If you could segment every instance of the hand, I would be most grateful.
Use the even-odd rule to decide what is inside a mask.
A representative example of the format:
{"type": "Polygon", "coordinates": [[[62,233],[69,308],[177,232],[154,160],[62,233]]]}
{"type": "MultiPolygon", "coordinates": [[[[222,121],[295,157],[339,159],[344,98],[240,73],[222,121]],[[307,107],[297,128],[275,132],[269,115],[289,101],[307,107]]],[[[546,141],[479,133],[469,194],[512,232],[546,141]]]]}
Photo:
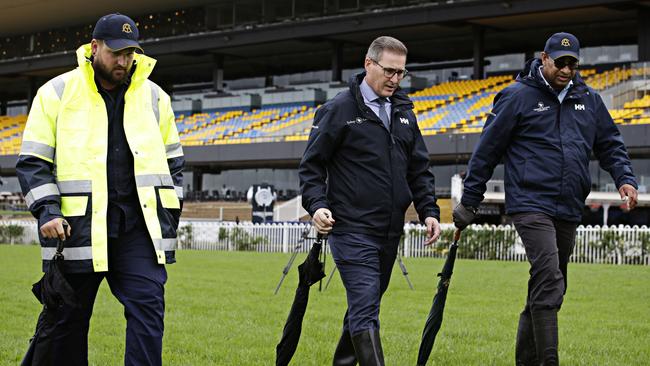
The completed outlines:
{"type": "Polygon", "coordinates": [[[474,219],[476,215],[476,209],[472,208],[467,208],[460,203],[459,203],[454,210],[452,215],[455,226],[461,231],[466,228],[470,224],[471,224],[474,219]]]}
{"type": "Polygon", "coordinates": [[[437,219],[430,217],[425,218],[425,223],[427,227],[427,239],[425,242],[425,246],[431,245],[433,243],[439,238],[441,232],[440,225],[437,219]]]}
{"type": "Polygon", "coordinates": [[[40,231],[43,237],[49,239],[59,238],[60,240],[64,240],[71,235],[71,228],[65,219],[61,218],[55,218],[41,226],[40,231]],[[64,229],[63,227],[64,223],[67,227],[67,233],[64,233],[64,229]]]}
{"type": "Polygon", "coordinates": [[[622,200],[627,202],[627,209],[628,211],[632,210],[636,207],[637,203],[637,198],[638,194],[636,189],[632,185],[628,184],[624,184],[619,188],[619,192],[622,200]]]}
{"type": "Polygon", "coordinates": [[[315,211],[313,216],[312,221],[317,231],[321,234],[328,234],[332,229],[335,221],[332,217],[331,211],[326,208],[321,208],[315,211]]]}

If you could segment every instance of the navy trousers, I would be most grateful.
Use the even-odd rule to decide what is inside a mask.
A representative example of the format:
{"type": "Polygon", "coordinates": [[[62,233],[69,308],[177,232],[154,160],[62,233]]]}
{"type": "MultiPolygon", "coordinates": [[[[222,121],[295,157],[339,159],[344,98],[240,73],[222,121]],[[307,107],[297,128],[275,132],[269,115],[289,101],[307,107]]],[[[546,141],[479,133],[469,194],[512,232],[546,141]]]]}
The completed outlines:
{"type": "Polygon", "coordinates": [[[331,233],[329,237],[330,248],[346,291],[348,307],[344,317],[343,330],[349,330],[350,334],[354,335],[366,330],[379,329],[379,314],[381,298],[388,286],[396,256],[400,237],[382,237],[353,233],[331,233]]]}
{"type": "Polygon", "coordinates": [[[83,306],[79,308],[70,308],[65,306],[58,311],[55,318],[59,319],[53,332],[52,365],[64,365],[69,366],[88,365],[88,336],[89,324],[97,291],[102,281],[106,278],[112,293],[122,303],[127,324],[126,331],[126,346],[124,358],[124,365],[162,365],[162,350],[164,307],[164,285],[167,279],[165,266],[157,263],[153,245],[146,231],[140,230],[124,233],[119,239],[109,239],[109,272],[66,274],[66,279],[70,282],[83,306]]]}

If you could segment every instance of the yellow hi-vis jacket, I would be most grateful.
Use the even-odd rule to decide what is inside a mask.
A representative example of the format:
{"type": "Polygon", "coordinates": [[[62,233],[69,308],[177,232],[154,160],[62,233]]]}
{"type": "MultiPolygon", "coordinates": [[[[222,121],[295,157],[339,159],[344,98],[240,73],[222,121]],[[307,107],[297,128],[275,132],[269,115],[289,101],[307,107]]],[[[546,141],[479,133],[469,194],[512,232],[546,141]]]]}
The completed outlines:
{"type": "MultiPolygon", "coordinates": [[[[107,210],[108,200],[107,177],[108,121],[105,103],[98,91],[94,78],[94,70],[90,61],[91,49],[88,43],[77,50],[78,67],[47,82],[38,91],[30,110],[16,171],[29,209],[39,221],[39,226],[56,217],[65,217],[72,229],[72,235],[65,243],[64,255],[66,271],[73,272],[107,271],[107,210]]],[[[128,144],[134,159],[134,173],[140,205],[159,264],[174,262],[174,250],[177,244],[177,230],[182,200],[182,171],[184,159],[169,96],[156,84],[147,79],[157,61],[144,55],[136,54],[133,74],[125,96],[123,124],[128,144]]],[[[55,253],[56,241],[40,237],[44,269],[55,253]]]]}

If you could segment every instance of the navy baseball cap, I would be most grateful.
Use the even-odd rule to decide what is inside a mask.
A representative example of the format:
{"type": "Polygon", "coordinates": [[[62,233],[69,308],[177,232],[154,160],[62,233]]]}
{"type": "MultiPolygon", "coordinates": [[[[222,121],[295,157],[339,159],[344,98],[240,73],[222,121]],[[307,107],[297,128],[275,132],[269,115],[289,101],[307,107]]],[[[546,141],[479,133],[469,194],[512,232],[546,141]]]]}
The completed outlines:
{"type": "Polygon", "coordinates": [[[139,33],[138,29],[134,21],[130,17],[117,13],[103,16],[98,20],[92,34],[93,39],[102,40],[111,50],[116,51],[122,50],[128,48],[135,48],[141,52],[144,52],[138,43],[139,33]]]}
{"type": "Polygon", "coordinates": [[[557,59],[561,57],[569,56],[579,60],[579,53],[580,45],[578,39],[570,33],[560,32],[552,35],[547,41],[544,50],[552,59],[557,59]]]}

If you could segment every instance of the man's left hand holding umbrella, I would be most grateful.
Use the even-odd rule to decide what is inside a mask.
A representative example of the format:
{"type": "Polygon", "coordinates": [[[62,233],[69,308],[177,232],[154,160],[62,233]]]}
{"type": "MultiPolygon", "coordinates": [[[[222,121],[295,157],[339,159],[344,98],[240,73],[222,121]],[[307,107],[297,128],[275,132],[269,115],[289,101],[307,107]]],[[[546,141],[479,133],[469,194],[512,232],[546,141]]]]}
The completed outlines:
{"type": "Polygon", "coordinates": [[[40,231],[43,237],[47,239],[58,239],[63,241],[71,235],[71,227],[65,219],[61,218],[54,218],[40,227],[40,231]],[[67,230],[63,228],[67,226],[67,230]]]}
{"type": "Polygon", "coordinates": [[[22,366],[46,365],[48,361],[50,350],[53,345],[52,341],[52,333],[57,321],[57,311],[64,305],[74,308],[80,306],[78,299],[72,287],[64,275],[63,262],[64,258],[62,253],[65,246],[65,239],[71,235],[71,228],[64,218],[55,218],[40,227],[41,235],[46,239],[58,240],[56,252],[49,263],[47,271],[38,282],[33,285],[32,292],[39,302],[43,305],[43,309],[38,319],[34,336],[31,338],[29,347],[21,363],[22,366]]]}

